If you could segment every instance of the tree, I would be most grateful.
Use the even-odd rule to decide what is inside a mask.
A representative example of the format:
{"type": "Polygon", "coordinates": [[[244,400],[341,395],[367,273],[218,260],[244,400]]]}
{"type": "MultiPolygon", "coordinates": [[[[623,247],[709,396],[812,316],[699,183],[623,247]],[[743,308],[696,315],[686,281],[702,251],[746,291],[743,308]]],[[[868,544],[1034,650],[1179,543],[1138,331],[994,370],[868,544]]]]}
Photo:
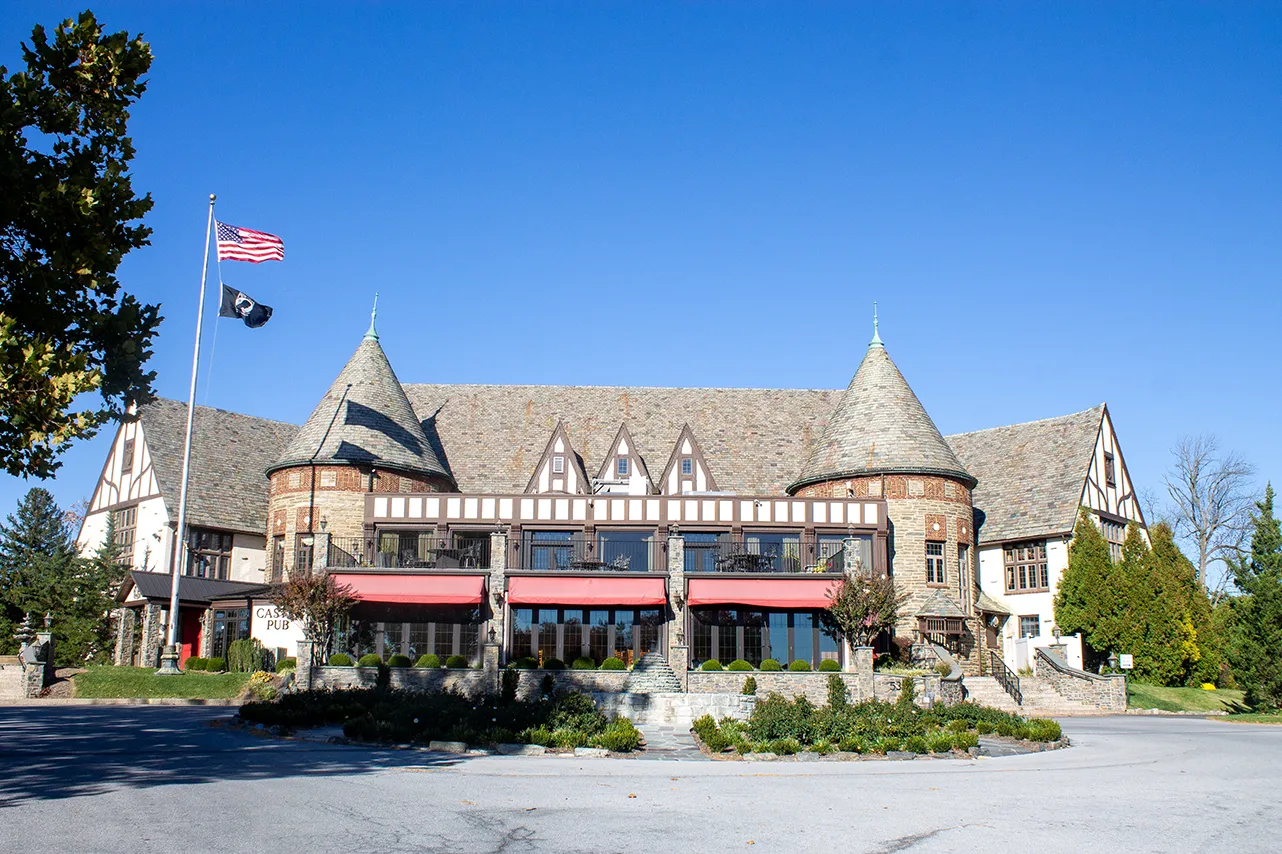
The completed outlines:
{"type": "Polygon", "coordinates": [[[146,305],[123,291],[115,273],[125,253],[147,244],[151,230],[140,222],[153,205],[150,196],[136,197],[127,171],[135,149],[126,133],[129,109],[145,90],[143,78],[152,60],[149,44],[122,31],[106,36],[91,11],[58,25],[51,41],[43,26],[35,26],[29,45],[21,45],[26,69],[11,75],[0,65],[0,228],[0,394],[0,466],[12,475],[47,477],[60,466],[59,456],[74,439],[92,436],[108,419],[123,417],[128,403],[150,400],[155,373],[143,371],[160,321],[157,305],[146,305]]]}
{"type": "Polygon", "coordinates": [[[1098,666],[1116,642],[1120,631],[1120,590],[1107,544],[1086,508],[1081,509],[1069,550],[1069,564],[1060,580],[1054,603],[1055,620],[1061,632],[1067,634],[1082,633],[1086,648],[1083,652],[1087,668],[1092,669],[1098,666]]]}
{"type": "Polygon", "coordinates": [[[1243,595],[1232,600],[1233,626],[1229,654],[1234,676],[1246,693],[1246,701],[1254,707],[1282,708],[1282,528],[1274,514],[1274,491],[1269,483],[1262,501],[1257,502],[1249,553],[1242,558],[1229,563],[1234,582],[1243,595]]]}
{"type": "Polygon", "coordinates": [[[348,614],[357,601],[353,588],[348,585],[336,583],[329,574],[316,574],[301,572],[291,574],[288,579],[276,587],[273,594],[273,600],[281,612],[290,619],[302,623],[305,638],[318,644],[323,655],[327,656],[332,649],[338,623],[348,614]]]}
{"type": "Polygon", "coordinates": [[[820,612],[821,621],[826,629],[842,633],[854,646],[869,646],[880,633],[894,626],[898,619],[898,611],[904,600],[897,593],[892,579],[886,576],[872,577],[857,574],[853,577],[847,577],[828,594],[830,602],[826,609],[820,612]]]}
{"type": "Polygon", "coordinates": [[[1174,527],[1177,534],[1189,537],[1197,551],[1197,579],[1205,586],[1208,564],[1236,555],[1248,523],[1251,504],[1250,488],[1254,467],[1234,452],[1221,452],[1215,436],[1202,434],[1182,437],[1173,451],[1175,458],[1174,470],[1164,477],[1167,491],[1174,504],[1174,527]]]}

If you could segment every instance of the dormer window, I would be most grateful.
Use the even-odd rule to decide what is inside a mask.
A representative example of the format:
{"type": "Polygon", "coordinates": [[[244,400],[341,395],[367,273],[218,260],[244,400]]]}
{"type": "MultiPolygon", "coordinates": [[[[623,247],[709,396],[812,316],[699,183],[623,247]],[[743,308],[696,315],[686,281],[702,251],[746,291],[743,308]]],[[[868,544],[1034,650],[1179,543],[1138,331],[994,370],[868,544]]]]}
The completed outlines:
{"type": "Polygon", "coordinates": [[[627,477],[629,473],[629,461],[628,457],[621,456],[616,458],[616,472],[618,477],[623,478],[627,477]]]}
{"type": "Polygon", "coordinates": [[[565,471],[565,457],[558,455],[553,457],[552,464],[552,469],[554,473],[561,474],[565,471]]]}

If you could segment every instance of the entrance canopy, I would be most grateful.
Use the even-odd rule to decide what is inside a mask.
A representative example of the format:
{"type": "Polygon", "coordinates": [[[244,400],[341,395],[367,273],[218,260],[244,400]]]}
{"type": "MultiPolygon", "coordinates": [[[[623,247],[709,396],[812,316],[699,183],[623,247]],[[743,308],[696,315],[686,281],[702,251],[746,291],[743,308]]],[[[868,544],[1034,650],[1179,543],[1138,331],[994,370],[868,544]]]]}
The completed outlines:
{"type": "Polygon", "coordinates": [[[516,576],[509,579],[508,601],[513,604],[541,605],[552,604],[595,606],[599,605],[663,605],[666,601],[666,576],[648,577],[538,577],[516,576]]]}
{"type": "Polygon", "coordinates": [[[335,573],[331,576],[337,584],[346,584],[353,588],[358,599],[363,602],[434,605],[480,605],[483,600],[484,577],[479,575],[424,575],[335,573]]]}
{"type": "Polygon", "coordinates": [[[826,608],[829,604],[828,591],[835,588],[841,579],[829,578],[817,579],[713,579],[703,578],[689,579],[688,603],[691,607],[732,604],[784,609],[811,609],[826,608]]]}

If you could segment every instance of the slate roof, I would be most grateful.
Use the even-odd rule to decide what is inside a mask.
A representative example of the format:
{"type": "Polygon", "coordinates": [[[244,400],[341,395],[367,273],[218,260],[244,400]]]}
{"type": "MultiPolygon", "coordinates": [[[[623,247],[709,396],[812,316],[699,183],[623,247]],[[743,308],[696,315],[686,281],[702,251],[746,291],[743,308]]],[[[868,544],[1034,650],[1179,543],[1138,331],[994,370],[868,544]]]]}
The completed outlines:
{"type": "MultiPolygon", "coordinates": [[[[266,530],[268,494],[265,472],[298,429],[295,425],[198,405],[194,413],[191,475],[188,504],[189,525],[261,534],[266,530]]],[[[140,407],[138,413],[157,482],[171,519],[176,520],[180,495],[183,447],[186,427],[187,404],[161,398],[140,407]]]]}
{"type": "Polygon", "coordinates": [[[377,463],[381,466],[408,473],[450,476],[427,437],[372,328],[306,422],[279,456],[272,468],[315,462],[377,463]]]}
{"type": "Polygon", "coordinates": [[[967,615],[952,598],[942,590],[936,590],[916,610],[918,616],[930,616],[954,618],[963,618],[967,615]]]}
{"type": "Polygon", "coordinates": [[[685,423],[689,422],[718,486],[722,491],[751,494],[781,494],[797,474],[823,427],[838,392],[818,390],[581,386],[405,384],[405,389],[434,446],[442,448],[461,491],[522,493],[559,419],[565,422],[570,441],[590,471],[596,471],[624,422],[649,470],[657,470],[668,459],[685,423]]]}
{"type": "Polygon", "coordinates": [[[1104,404],[1065,416],[949,436],[948,441],[960,459],[979,480],[972,499],[975,507],[985,515],[977,521],[977,533],[982,543],[1070,532],[1074,526],[1089,466],[1103,418],[1104,404]]]}
{"type": "MultiPolygon", "coordinates": [[[[242,596],[246,597],[265,592],[270,589],[270,585],[260,583],[227,581],[183,576],[179,586],[179,603],[208,604],[213,600],[242,596]]],[[[171,577],[169,573],[164,573],[133,570],[130,574],[133,586],[143,598],[168,602],[171,589],[171,577]]],[[[122,602],[128,595],[130,586],[126,585],[119,594],[122,602]]]]}
{"type": "Polygon", "coordinates": [[[858,475],[881,473],[916,473],[949,476],[973,485],[974,479],[958,459],[880,342],[874,340],[827,423],[820,440],[812,449],[794,486],[858,475]]]}

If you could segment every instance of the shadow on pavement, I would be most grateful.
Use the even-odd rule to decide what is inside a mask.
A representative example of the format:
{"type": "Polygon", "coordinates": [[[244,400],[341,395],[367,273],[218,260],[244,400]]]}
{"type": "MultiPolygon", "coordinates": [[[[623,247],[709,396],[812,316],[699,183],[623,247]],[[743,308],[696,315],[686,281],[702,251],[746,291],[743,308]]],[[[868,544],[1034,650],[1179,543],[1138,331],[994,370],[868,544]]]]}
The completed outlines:
{"type": "Polygon", "coordinates": [[[260,737],[243,730],[209,725],[214,721],[227,718],[235,710],[183,707],[20,707],[0,707],[0,809],[31,802],[92,795],[120,787],[144,787],[224,781],[358,775],[389,769],[454,766],[467,758],[418,751],[354,747],[260,737]]]}

